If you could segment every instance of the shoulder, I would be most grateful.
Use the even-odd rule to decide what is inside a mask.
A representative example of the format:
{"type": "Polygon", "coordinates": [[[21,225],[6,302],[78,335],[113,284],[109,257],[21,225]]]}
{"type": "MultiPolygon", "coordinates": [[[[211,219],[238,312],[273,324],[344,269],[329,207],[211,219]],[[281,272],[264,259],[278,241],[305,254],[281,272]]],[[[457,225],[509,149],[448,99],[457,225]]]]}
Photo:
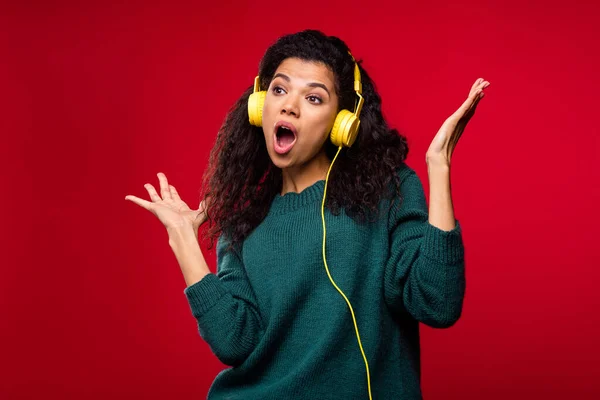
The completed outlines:
{"type": "Polygon", "coordinates": [[[232,255],[237,257],[237,258],[241,259],[242,250],[243,242],[241,243],[234,244],[232,240],[226,234],[222,233],[218,236],[216,248],[218,260],[228,255],[232,255]]]}
{"type": "Polygon", "coordinates": [[[404,162],[398,166],[395,171],[395,175],[390,184],[390,189],[394,195],[391,196],[394,201],[403,199],[406,197],[417,198],[417,200],[424,196],[423,184],[415,170],[405,163],[404,162]],[[395,185],[399,185],[400,196],[399,197],[395,185]]]}
{"type": "Polygon", "coordinates": [[[396,185],[392,181],[393,193],[390,200],[385,202],[386,207],[388,224],[393,225],[400,219],[416,215],[423,216],[427,214],[428,210],[425,194],[422,182],[415,170],[403,162],[396,170],[395,182],[399,185],[399,190],[396,190],[396,185]]]}
{"type": "Polygon", "coordinates": [[[409,186],[413,185],[416,183],[420,183],[420,180],[415,170],[404,162],[396,168],[396,176],[399,178],[401,185],[406,184],[409,186]]]}

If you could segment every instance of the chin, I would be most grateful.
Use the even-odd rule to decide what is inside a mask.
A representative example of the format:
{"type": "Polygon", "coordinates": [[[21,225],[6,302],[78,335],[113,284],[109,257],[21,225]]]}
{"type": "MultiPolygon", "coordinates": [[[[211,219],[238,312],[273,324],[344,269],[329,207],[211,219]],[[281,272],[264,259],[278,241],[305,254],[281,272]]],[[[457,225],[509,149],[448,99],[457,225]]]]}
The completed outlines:
{"type": "Polygon", "coordinates": [[[274,155],[270,154],[269,155],[272,162],[277,168],[282,169],[288,168],[294,165],[294,161],[290,156],[289,154],[285,156],[282,156],[276,153],[272,154],[274,155]]]}

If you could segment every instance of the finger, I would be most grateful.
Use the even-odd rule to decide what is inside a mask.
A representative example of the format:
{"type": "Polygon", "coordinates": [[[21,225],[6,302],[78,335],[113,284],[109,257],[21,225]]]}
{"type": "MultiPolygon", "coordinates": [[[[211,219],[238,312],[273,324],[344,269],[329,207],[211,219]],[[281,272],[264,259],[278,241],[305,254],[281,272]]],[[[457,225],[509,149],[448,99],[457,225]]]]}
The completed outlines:
{"type": "Polygon", "coordinates": [[[208,207],[208,200],[209,199],[205,198],[200,202],[198,210],[199,209],[202,212],[206,212],[206,211],[208,207]]]}
{"type": "Polygon", "coordinates": [[[482,91],[480,92],[483,93],[483,90],[487,88],[490,84],[488,81],[482,80],[482,82],[478,85],[478,89],[482,91]]]}
{"type": "Polygon", "coordinates": [[[457,143],[465,129],[468,123],[474,114],[478,104],[482,97],[476,97],[474,102],[471,105],[469,109],[465,111],[461,118],[458,121],[449,141],[449,148],[454,149],[457,143]]]}
{"type": "Polygon", "coordinates": [[[196,218],[202,218],[202,223],[199,225],[201,226],[205,223],[206,223],[208,219],[207,206],[207,199],[205,198],[200,202],[198,210],[199,212],[196,218]]]}
{"type": "Polygon", "coordinates": [[[471,97],[476,95],[482,91],[483,89],[482,85],[480,84],[479,84],[471,90],[468,97],[471,97]]]}
{"type": "Polygon", "coordinates": [[[171,195],[172,195],[173,200],[177,201],[181,201],[181,199],[175,187],[171,185],[169,185],[171,195]]]}
{"type": "Polygon", "coordinates": [[[471,110],[474,106],[476,106],[479,101],[481,98],[483,93],[483,89],[479,88],[481,89],[476,90],[465,102],[466,103],[462,104],[467,106],[467,111],[471,110]]]}
{"type": "Polygon", "coordinates": [[[466,125],[470,120],[473,116],[477,108],[478,104],[482,97],[476,96],[475,100],[473,101],[467,110],[463,113],[461,118],[459,119],[459,123],[465,124],[466,125]]]}
{"type": "Polygon", "coordinates": [[[474,94],[477,90],[482,90],[486,88],[491,84],[487,81],[482,78],[478,78],[472,86],[469,95],[469,97],[474,94]]]}
{"type": "Polygon", "coordinates": [[[152,201],[153,202],[157,202],[162,201],[161,197],[158,195],[153,185],[147,183],[147,184],[144,185],[144,187],[148,192],[152,201]]]}
{"type": "Polygon", "coordinates": [[[483,98],[484,94],[483,90],[480,90],[479,93],[474,96],[474,100],[470,108],[470,111],[474,111],[474,110],[477,106],[480,100],[483,98]]]}
{"type": "Polygon", "coordinates": [[[162,173],[158,173],[157,175],[160,183],[161,195],[164,201],[165,200],[172,200],[172,198],[168,183],[166,176],[162,173]]]}
{"type": "Polygon", "coordinates": [[[128,200],[150,211],[152,207],[152,203],[146,200],[137,197],[135,196],[129,195],[125,197],[125,200],[128,200]]]}

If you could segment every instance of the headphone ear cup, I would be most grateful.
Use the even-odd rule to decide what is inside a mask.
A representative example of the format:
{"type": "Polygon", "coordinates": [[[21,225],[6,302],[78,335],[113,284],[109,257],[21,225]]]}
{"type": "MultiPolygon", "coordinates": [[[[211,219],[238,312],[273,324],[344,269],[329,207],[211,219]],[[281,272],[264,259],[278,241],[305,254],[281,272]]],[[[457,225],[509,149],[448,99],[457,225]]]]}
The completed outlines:
{"type": "Polygon", "coordinates": [[[251,94],[248,100],[248,109],[249,121],[252,126],[262,127],[262,116],[265,98],[266,98],[266,91],[260,91],[251,94]]]}
{"type": "Polygon", "coordinates": [[[360,122],[357,116],[353,113],[347,110],[341,110],[337,115],[330,136],[331,142],[337,147],[342,146],[350,148],[356,139],[360,122]]]}

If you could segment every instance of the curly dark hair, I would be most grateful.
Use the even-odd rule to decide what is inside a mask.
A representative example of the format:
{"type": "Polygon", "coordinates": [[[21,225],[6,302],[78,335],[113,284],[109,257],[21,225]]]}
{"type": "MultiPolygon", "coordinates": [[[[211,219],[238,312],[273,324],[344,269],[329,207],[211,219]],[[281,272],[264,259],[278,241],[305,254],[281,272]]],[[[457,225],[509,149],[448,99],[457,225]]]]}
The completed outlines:
{"type": "MultiPolygon", "coordinates": [[[[232,245],[241,243],[266,216],[272,201],[282,188],[282,171],[272,163],[268,154],[262,128],[250,125],[247,107],[248,98],[254,89],[251,84],[229,111],[217,135],[216,142],[210,153],[209,164],[203,178],[203,196],[207,200],[207,217],[208,225],[204,237],[210,239],[210,249],[220,234],[225,235],[232,245]]],[[[371,78],[357,60],[360,69],[364,100],[357,139],[351,147],[341,151],[330,174],[327,193],[326,206],[335,216],[343,209],[347,215],[359,222],[369,221],[376,217],[379,202],[383,197],[390,198],[396,193],[400,198],[400,182],[396,172],[408,155],[408,141],[395,129],[389,128],[382,114],[380,97],[371,78]]],[[[347,45],[337,37],[327,36],[318,30],[307,30],[283,36],[268,48],[258,66],[262,90],[267,90],[279,65],[287,58],[295,58],[324,64],[334,72],[335,88],[339,98],[339,108],[353,111],[356,98],[354,87],[354,62],[347,45]]],[[[338,149],[328,140],[325,152],[331,161],[338,149]]]]}

